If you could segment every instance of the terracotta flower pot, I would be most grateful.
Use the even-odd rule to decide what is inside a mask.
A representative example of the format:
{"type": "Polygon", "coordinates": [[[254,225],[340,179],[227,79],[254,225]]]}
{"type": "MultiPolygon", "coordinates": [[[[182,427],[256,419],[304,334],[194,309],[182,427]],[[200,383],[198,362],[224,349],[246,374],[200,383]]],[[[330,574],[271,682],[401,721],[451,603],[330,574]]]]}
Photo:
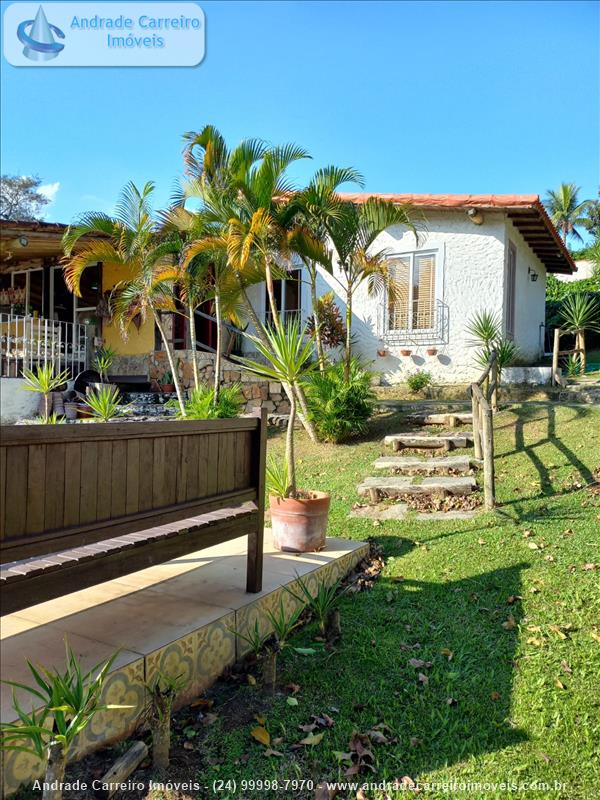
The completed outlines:
{"type": "Polygon", "coordinates": [[[386,357],[387,355],[387,350],[383,349],[377,351],[377,355],[380,357],[386,357]]]}
{"type": "Polygon", "coordinates": [[[325,540],[330,502],[330,495],[325,492],[310,492],[310,497],[297,499],[289,498],[283,499],[273,495],[269,496],[274,547],[280,551],[293,552],[308,552],[321,550],[325,545],[325,540]]]}
{"type": "Polygon", "coordinates": [[[437,355],[437,348],[428,348],[427,351],[426,350],[428,356],[433,356],[437,355]]]}
{"type": "Polygon", "coordinates": [[[160,385],[162,393],[174,393],[175,391],[175,385],[173,384],[162,384],[160,385]]]}
{"type": "Polygon", "coordinates": [[[412,354],[412,350],[408,349],[402,349],[400,352],[403,357],[408,357],[412,354]]]}

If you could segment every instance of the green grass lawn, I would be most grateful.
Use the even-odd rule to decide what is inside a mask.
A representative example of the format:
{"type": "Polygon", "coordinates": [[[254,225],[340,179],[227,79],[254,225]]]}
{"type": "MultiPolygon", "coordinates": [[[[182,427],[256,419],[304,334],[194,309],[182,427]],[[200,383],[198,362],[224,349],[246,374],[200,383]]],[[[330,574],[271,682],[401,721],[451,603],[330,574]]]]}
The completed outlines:
{"type": "MultiPolygon", "coordinates": [[[[359,480],[370,473],[370,464],[382,451],[381,436],[402,428],[396,415],[375,419],[369,439],[349,445],[311,445],[302,432],[297,435],[301,487],[331,491],[333,497],[329,535],[357,539],[373,538],[384,549],[385,569],[371,591],[346,596],[341,603],[343,638],[336,652],[307,657],[287,651],[281,659],[281,683],[299,683],[298,705],[289,706],[285,690],[266,700],[255,686],[240,688],[237,703],[263,714],[281,757],[269,757],[251,737],[252,717],[241,713],[238,725],[220,718],[210,729],[206,743],[207,765],[202,780],[234,779],[238,785],[222,797],[315,797],[314,789],[242,790],[241,780],[346,780],[335,751],[347,751],[353,731],[366,732],[381,722],[391,743],[374,745],[375,772],[347,780],[376,782],[409,776],[418,781],[531,784],[537,781],[551,785],[548,791],[523,786],[508,793],[519,797],[597,798],[600,794],[600,570],[590,568],[600,561],[600,496],[586,488],[600,464],[600,414],[597,410],[531,403],[503,412],[496,418],[497,461],[499,512],[467,522],[372,522],[347,518],[359,480]],[[298,727],[324,711],[336,720],[318,745],[289,749],[305,735],[298,727]],[[409,665],[410,658],[432,663],[420,668],[409,665]]],[[[423,789],[418,797],[503,798],[508,792],[489,786],[469,790],[423,789]]],[[[296,644],[309,644],[316,628],[307,625],[296,638],[296,644]]],[[[270,440],[270,451],[281,453],[283,438],[279,433],[270,440]]],[[[356,797],[356,791],[342,791],[338,797],[356,797]]],[[[366,791],[365,797],[382,798],[376,791],[366,791]]],[[[391,791],[389,797],[407,796],[402,791],[391,791]]]]}

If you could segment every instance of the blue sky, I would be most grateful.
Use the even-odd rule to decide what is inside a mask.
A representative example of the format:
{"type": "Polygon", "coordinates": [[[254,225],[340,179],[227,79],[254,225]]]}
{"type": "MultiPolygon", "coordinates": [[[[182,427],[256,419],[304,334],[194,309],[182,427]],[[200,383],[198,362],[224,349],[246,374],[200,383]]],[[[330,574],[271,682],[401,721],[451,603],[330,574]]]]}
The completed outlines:
{"type": "Polygon", "coordinates": [[[329,163],[355,166],[365,174],[367,191],[471,193],[542,193],[564,180],[579,183],[584,197],[595,196],[599,175],[599,5],[595,2],[472,2],[201,2],[207,21],[207,55],[196,68],[107,68],[19,69],[2,62],[2,173],[37,174],[54,188],[54,199],[46,218],[66,222],[85,209],[110,210],[121,186],[128,181],[155,180],[159,204],[167,201],[172,184],[181,171],[181,134],[214,123],[233,144],[248,135],[279,143],[293,140],[309,149],[314,159],[297,167],[297,180],[306,179],[315,168],[329,163]]]}

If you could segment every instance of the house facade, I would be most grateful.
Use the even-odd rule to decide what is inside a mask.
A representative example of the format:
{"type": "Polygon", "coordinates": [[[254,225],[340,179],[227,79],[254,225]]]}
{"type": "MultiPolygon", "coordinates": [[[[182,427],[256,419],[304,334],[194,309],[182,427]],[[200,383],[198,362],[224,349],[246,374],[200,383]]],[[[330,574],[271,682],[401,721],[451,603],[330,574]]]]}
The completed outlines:
{"type": "MultiPolygon", "coordinates": [[[[370,295],[365,281],[353,298],[353,331],[356,352],[379,373],[383,384],[401,383],[415,370],[427,370],[438,384],[470,382],[482,369],[476,364],[467,326],[477,312],[488,311],[498,314],[504,333],[516,343],[523,364],[534,364],[544,353],[545,290],[547,273],[571,276],[577,268],[536,195],[377,195],[401,204],[409,204],[425,218],[417,236],[403,228],[389,228],[373,243],[373,251],[386,249],[390,265],[390,278],[395,290],[370,295]]],[[[310,292],[305,275],[297,292],[284,287],[282,308],[287,314],[297,311],[305,321],[310,313],[310,292]]],[[[320,269],[318,286],[319,294],[333,291],[343,315],[346,310],[342,271],[336,265],[332,275],[320,269]]],[[[263,287],[253,287],[252,299],[261,315],[267,313],[263,287]]],[[[372,194],[347,194],[345,198],[361,204],[372,194]]]]}
{"type": "MultiPolygon", "coordinates": [[[[365,281],[354,297],[353,332],[356,352],[379,374],[384,385],[401,382],[418,369],[426,369],[437,383],[469,382],[479,371],[466,327],[477,311],[497,312],[505,332],[518,346],[523,363],[536,363],[544,350],[545,289],[547,273],[571,276],[577,268],[536,195],[379,195],[395,202],[410,205],[424,218],[417,237],[402,227],[388,229],[378,237],[372,249],[387,251],[393,290],[370,295],[365,281]]],[[[65,285],[60,260],[62,256],[61,240],[66,227],[55,222],[0,222],[0,332],[2,336],[2,378],[18,378],[23,366],[34,366],[37,358],[58,357],[57,365],[75,373],[88,366],[93,349],[103,343],[111,345],[119,353],[114,372],[158,378],[169,368],[151,319],[131,328],[125,340],[111,320],[106,303],[113,285],[123,278],[121,268],[101,263],[83,273],[81,298],[73,296],[65,285]]],[[[310,288],[301,265],[291,265],[286,279],[275,281],[275,292],[279,309],[285,318],[298,315],[305,322],[311,313],[310,288]]],[[[168,315],[167,325],[185,383],[191,382],[189,334],[183,316],[168,315]]],[[[209,303],[197,315],[197,349],[203,351],[208,374],[216,336],[209,303]]],[[[318,294],[333,291],[342,313],[346,313],[342,274],[335,260],[333,274],[319,271],[318,294]]],[[[260,319],[270,321],[265,288],[261,283],[250,288],[249,295],[260,319]]],[[[229,335],[228,353],[251,349],[251,343],[239,336],[229,335]]],[[[345,198],[361,204],[371,195],[351,194],[345,198]]],[[[236,366],[225,366],[233,381],[238,379],[236,366]]]]}

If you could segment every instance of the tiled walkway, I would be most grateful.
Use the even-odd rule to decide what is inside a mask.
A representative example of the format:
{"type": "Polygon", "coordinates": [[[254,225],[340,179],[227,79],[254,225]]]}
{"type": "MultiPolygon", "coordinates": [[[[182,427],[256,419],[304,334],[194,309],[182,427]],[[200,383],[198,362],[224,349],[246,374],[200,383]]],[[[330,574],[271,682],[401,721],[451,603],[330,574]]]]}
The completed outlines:
{"type": "MultiPolygon", "coordinates": [[[[266,531],[263,589],[259,594],[246,594],[246,539],[242,537],[124,577],[23,610],[0,619],[1,649],[1,671],[3,679],[31,684],[25,658],[48,667],[64,665],[64,637],[89,668],[120,650],[105,689],[105,702],[130,705],[134,708],[98,713],[76,749],[80,755],[108,742],[122,738],[132,732],[145,701],[144,683],[159,671],[173,675],[184,674],[188,681],[180,702],[192,699],[205,689],[242,654],[244,643],[232,633],[253,627],[256,619],[265,633],[270,629],[265,610],[278,608],[281,600],[290,612],[296,602],[284,587],[292,587],[299,574],[314,591],[319,582],[333,583],[352,569],[367,554],[367,544],[329,538],[325,550],[300,556],[274,551],[266,531]]],[[[5,758],[3,781],[5,793],[14,791],[21,782],[28,782],[40,769],[37,760],[22,753],[12,753],[5,758]]],[[[2,721],[14,721],[11,687],[1,684],[2,721]]],[[[16,693],[26,709],[32,704],[25,692],[16,693]]]]}

